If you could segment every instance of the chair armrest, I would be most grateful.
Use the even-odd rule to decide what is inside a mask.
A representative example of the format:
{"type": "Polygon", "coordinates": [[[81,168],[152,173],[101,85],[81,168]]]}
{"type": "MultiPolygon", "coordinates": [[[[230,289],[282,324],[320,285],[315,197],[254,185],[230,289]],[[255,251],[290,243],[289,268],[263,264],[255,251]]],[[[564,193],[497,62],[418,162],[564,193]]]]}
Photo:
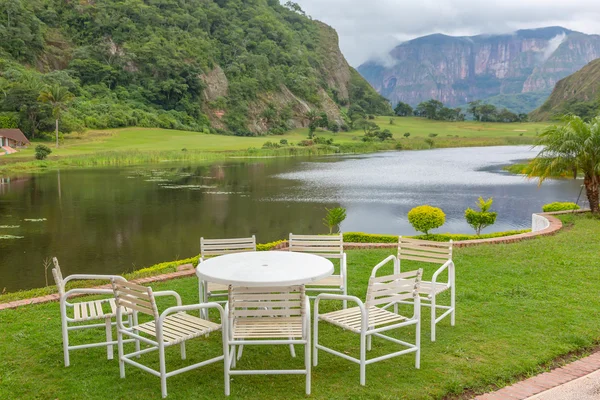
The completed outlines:
{"type": "Polygon", "coordinates": [[[118,275],[108,275],[88,274],[75,274],[67,276],[62,283],[64,286],[67,282],[75,280],[109,280],[114,279],[118,280],[127,281],[126,279],[118,275]]]}
{"type": "MultiPolygon", "coordinates": [[[[438,276],[445,270],[449,268],[450,265],[454,265],[452,260],[448,260],[435,272],[432,278],[432,283],[436,283],[437,281],[438,276]]],[[[450,278],[449,276],[449,280],[450,282],[450,278]]]]}
{"type": "Polygon", "coordinates": [[[347,256],[345,252],[343,254],[342,252],[342,257],[340,260],[340,274],[342,277],[344,282],[344,286],[346,284],[347,268],[347,256]]]}
{"type": "Polygon", "coordinates": [[[177,306],[182,306],[182,301],[180,296],[177,292],[169,290],[165,290],[167,291],[163,291],[153,292],[154,297],[158,297],[171,296],[175,297],[177,302],[177,306]]]}
{"type": "Polygon", "coordinates": [[[63,299],[67,300],[66,299],[74,295],[84,294],[91,295],[113,295],[114,293],[112,289],[104,289],[82,288],[75,288],[77,289],[72,289],[66,292],[61,298],[61,300],[63,299]]]}
{"type": "Polygon", "coordinates": [[[394,269],[393,273],[395,274],[396,273],[397,257],[393,255],[390,255],[383,260],[374,267],[371,274],[371,277],[375,277],[378,270],[378,269],[382,267],[391,261],[395,262],[394,263],[394,269]]]}

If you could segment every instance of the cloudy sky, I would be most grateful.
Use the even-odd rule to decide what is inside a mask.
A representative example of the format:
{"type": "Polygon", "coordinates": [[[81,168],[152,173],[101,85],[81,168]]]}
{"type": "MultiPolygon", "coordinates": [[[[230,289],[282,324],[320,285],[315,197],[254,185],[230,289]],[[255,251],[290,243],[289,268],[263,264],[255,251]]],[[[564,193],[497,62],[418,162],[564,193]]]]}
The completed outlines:
{"type": "Polygon", "coordinates": [[[484,33],[506,33],[525,28],[532,28],[557,25],[587,33],[600,34],[600,0],[485,0],[295,0],[304,9],[307,14],[334,27],[339,32],[341,49],[352,66],[357,66],[368,59],[384,56],[388,51],[400,42],[420,36],[439,32],[451,35],[472,35],[484,33]]]}

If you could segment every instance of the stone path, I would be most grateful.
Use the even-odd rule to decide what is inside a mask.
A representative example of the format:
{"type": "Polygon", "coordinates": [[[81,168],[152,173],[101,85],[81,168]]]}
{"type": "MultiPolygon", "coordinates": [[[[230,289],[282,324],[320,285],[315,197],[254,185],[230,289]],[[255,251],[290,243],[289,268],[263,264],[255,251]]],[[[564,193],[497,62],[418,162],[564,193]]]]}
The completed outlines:
{"type": "Polygon", "coordinates": [[[478,396],[474,400],[596,400],[600,399],[600,350],[587,357],[564,366],[536,376],[498,390],[498,391],[478,396]]]}

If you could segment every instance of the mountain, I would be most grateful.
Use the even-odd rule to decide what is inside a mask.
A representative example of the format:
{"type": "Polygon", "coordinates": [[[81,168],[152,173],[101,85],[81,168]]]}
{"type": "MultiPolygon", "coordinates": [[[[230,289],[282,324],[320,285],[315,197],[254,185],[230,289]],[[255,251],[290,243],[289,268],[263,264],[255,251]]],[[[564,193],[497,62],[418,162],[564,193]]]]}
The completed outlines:
{"type": "Polygon", "coordinates": [[[585,118],[589,118],[600,114],[600,59],[596,59],[585,66],[580,70],[558,82],[547,101],[539,108],[530,114],[530,119],[535,121],[546,120],[568,113],[573,113],[585,118]]]}
{"type": "Polygon", "coordinates": [[[394,104],[400,100],[413,105],[432,98],[439,100],[450,106],[465,104],[471,101],[501,95],[510,96],[505,100],[514,102],[512,95],[522,95],[520,101],[535,105],[539,104],[540,93],[549,92],[558,80],[576,71],[592,60],[600,57],[600,36],[583,34],[560,27],[549,27],[537,29],[518,31],[512,34],[498,35],[482,35],[467,37],[456,37],[438,34],[422,37],[400,44],[389,53],[389,60],[385,62],[368,61],[357,69],[375,89],[394,104]]]}
{"type": "Polygon", "coordinates": [[[341,125],[344,121],[340,106],[359,104],[365,112],[378,114],[392,112],[388,102],[374,91],[364,79],[349,66],[339,49],[337,34],[331,27],[310,18],[293,2],[283,7],[278,0],[104,0],[100,1],[28,0],[0,1],[0,93],[6,94],[0,100],[0,111],[17,120],[17,124],[30,135],[37,130],[52,130],[52,119],[47,106],[37,103],[37,96],[44,87],[58,84],[67,87],[76,97],[62,119],[62,129],[66,131],[88,128],[112,128],[132,125],[233,133],[243,135],[271,132],[277,133],[290,128],[307,126],[305,115],[310,109],[325,113],[329,120],[341,125]]]}

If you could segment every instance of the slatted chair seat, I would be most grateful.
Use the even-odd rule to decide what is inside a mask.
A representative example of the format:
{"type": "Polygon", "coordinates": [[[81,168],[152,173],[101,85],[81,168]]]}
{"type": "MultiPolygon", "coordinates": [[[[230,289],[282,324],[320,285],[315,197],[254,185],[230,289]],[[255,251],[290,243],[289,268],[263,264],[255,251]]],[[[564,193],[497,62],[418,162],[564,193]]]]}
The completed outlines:
{"type": "Polygon", "coordinates": [[[430,281],[421,281],[421,285],[419,290],[420,298],[422,299],[421,306],[426,306],[431,308],[431,340],[435,342],[436,336],[436,324],[446,317],[450,315],[450,323],[453,327],[455,323],[455,305],[456,301],[455,288],[455,266],[452,259],[452,240],[448,243],[422,240],[399,237],[398,250],[398,258],[402,263],[402,260],[408,260],[433,264],[438,266],[430,281]],[[446,305],[438,304],[436,297],[438,294],[450,290],[450,304],[446,305]],[[442,273],[447,274],[447,279],[441,281],[440,276],[442,273]],[[443,310],[442,314],[438,315],[438,310],[443,310]]]}
{"type": "MultiPolygon", "coordinates": [[[[53,256],[54,267],[52,271],[58,290],[60,302],[61,325],[63,344],[64,363],[67,368],[70,364],[70,351],[95,347],[105,346],[107,350],[107,359],[113,360],[113,346],[118,342],[113,340],[112,331],[116,314],[116,306],[114,298],[89,301],[82,301],[73,303],[69,301],[72,296],[79,295],[113,295],[112,290],[105,289],[77,287],[66,291],[67,283],[77,280],[88,280],[93,281],[114,279],[126,281],[124,278],[112,275],[78,274],[63,277],[57,258],[53,256]],[[101,342],[72,345],[69,340],[69,331],[76,330],[98,329],[104,327],[106,340],[101,342]],[[92,322],[87,324],[84,322],[92,322]]],[[[137,316],[129,309],[124,309],[122,315],[126,318],[129,325],[135,324],[137,316]]],[[[135,341],[137,350],[140,342],[135,341]]],[[[131,342],[135,340],[127,340],[131,342]]]]}
{"type": "Polygon", "coordinates": [[[258,374],[302,374],[306,375],[305,388],[306,394],[310,394],[311,383],[310,358],[310,317],[309,300],[305,293],[305,286],[296,285],[287,287],[239,287],[229,286],[229,300],[226,307],[228,320],[226,345],[229,349],[229,357],[230,363],[225,365],[226,383],[231,375],[258,374]],[[263,369],[246,370],[236,368],[236,360],[240,358],[243,347],[250,345],[289,345],[293,358],[296,352],[292,349],[295,344],[304,345],[305,369],[279,369],[275,370],[263,369]]]}
{"type": "MultiPolygon", "coordinates": [[[[200,337],[221,329],[223,325],[215,323],[187,314],[186,311],[197,311],[204,308],[215,308],[219,311],[222,321],[224,321],[223,307],[216,303],[208,303],[183,306],[179,294],[173,291],[152,292],[152,288],[126,282],[118,281],[111,279],[112,286],[117,307],[117,327],[120,377],[125,379],[125,364],[133,365],[160,378],[162,397],[167,397],[167,378],[197,368],[213,363],[221,361],[228,365],[225,330],[222,329],[223,355],[167,372],[165,353],[165,348],[174,345],[179,345],[182,360],[186,359],[185,341],[200,337]],[[148,322],[126,327],[121,322],[121,315],[125,307],[131,308],[137,313],[145,314],[154,318],[148,322]],[[152,369],[132,359],[152,351],[158,351],[159,361],[159,370],[152,369]],[[147,348],[130,353],[125,353],[123,335],[135,338],[149,345],[147,348]],[[160,315],[154,298],[160,296],[173,296],[177,302],[177,306],[167,308],[160,315]]],[[[229,381],[225,381],[225,394],[229,395],[229,381]]]]}
{"type": "Polygon", "coordinates": [[[338,275],[330,275],[332,276],[327,277],[315,282],[306,285],[308,290],[311,286],[339,286],[343,285],[343,280],[342,276],[338,275]]]}
{"type": "Polygon", "coordinates": [[[441,293],[449,289],[450,289],[450,284],[442,282],[438,282],[434,283],[429,281],[422,281],[420,286],[419,293],[426,296],[431,299],[434,294],[436,295],[441,293]]]}
{"type": "MultiPolygon", "coordinates": [[[[361,329],[361,311],[359,307],[353,307],[324,314],[320,314],[319,318],[332,324],[357,333],[360,333],[361,329]]],[[[408,317],[403,316],[378,307],[370,307],[368,310],[368,326],[374,328],[393,323],[397,323],[406,320],[408,317]]]]}
{"type": "MultiPolygon", "coordinates": [[[[163,329],[163,338],[166,346],[182,343],[187,340],[202,336],[217,330],[221,329],[221,325],[187,314],[182,312],[167,316],[164,320],[163,329]]],[[[153,337],[156,337],[155,320],[132,327],[132,329],[137,330],[153,337]]]]}
{"type": "MultiPolygon", "coordinates": [[[[343,248],[343,236],[341,233],[336,235],[299,235],[290,233],[289,238],[289,251],[305,253],[317,255],[329,259],[339,259],[340,265],[339,274],[333,275],[312,283],[306,285],[306,290],[312,293],[317,292],[336,292],[347,295],[347,268],[346,255],[343,248]]],[[[343,308],[346,308],[347,302],[343,300],[343,308]]]]}
{"type": "Polygon", "coordinates": [[[366,365],[410,353],[415,353],[415,368],[420,368],[420,303],[419,288],[422,270],[400,273],[398,269],[399,263],[395,256],[389,256],[373,268],[369,281],[365,302],[354,296],[323,293],[316,297],[314,305],[314,323],[313,362],[316,367],[318,363],[318,350],[322,350],[360,365],[360,384],[364,386],[366,382],[366,365]],[[353,357],[347,352],[341,352],[325,346],[319,342],[319,321],[323,321],[351,332],[360,335],[360,358],[353,357]],[[367,352],[371,350],[373,336],[383,339],[404,347],[404,349],[376,357],[367,359],[367,352]],[[324,300],[352,301],[358,306],[320,314],[319,311],[320,302],[324,300]],[[409,326],[415,326],[415,340],[414,344],[383,334],[389,331],[409,326]],[[398,314],[398,304],[409,299],[413,301],[413,315],[409,317],[398,314]],[[389,263],[393,263],[393,275],[377,276],[378,270],[389,263]]]}
{"type": "MultiPolygon", "coordinates": [[[[73,303],[73,322],[80,322],[96,320],[108,318],[114,318],[116,315],[116,309],[115,298],[107,299],[84,302],[73,303]],[[110,306],[110,311],[108,311],[106,305],[110,306]]],[[[122,311],[124,315],[132,315],[133,310],[126,308],[122,311]]]]}
{"type": "Polygon", "coordinates": [[[303,322],[301,317],[278,318],[268,317],[263,318],[241,319],[234,320],[232,331],[233,339],[279,339],[302,338],[303,330],[303,322]]]}
{"type": "MultiPolygon", "coordinates": [[[[216,302],[223,303],[227,301],[228,292],[227,294],[228,286],[203,280],[200,275],[199,270],[200,263],[210,258],[223,255],[244,252],[251,252],[256,251],[256,239],[254,235],[246,238],[210,239],[200,238],[200,261],[195,271],[199,281],[199,301],[206,304],[212,297],[217,297],[216,302]]],[[[205,319],[209,318],[206,310],[202,310],[201,317],[205,319]]]]}

